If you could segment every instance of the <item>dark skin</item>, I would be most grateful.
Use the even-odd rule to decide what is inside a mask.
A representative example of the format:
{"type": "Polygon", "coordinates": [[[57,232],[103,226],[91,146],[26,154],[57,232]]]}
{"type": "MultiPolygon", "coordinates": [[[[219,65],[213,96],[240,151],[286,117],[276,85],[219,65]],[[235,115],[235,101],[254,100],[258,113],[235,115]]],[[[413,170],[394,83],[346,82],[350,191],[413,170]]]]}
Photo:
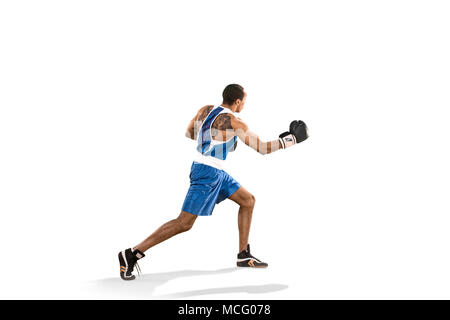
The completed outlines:
{"type": "MultiPolygon", "coordinates": [[[[211,132],[212,136],[215,140],[225,141],[237,135],[244,143],[263,155],[279,150],[281,146],[278,140],[267,142],[262,142],[257,135],[248,130],[248,126],[243,121],[231,114],[224,113],[218,116],[213,123],[211,132]]],[[[134,248],[144,252],[150,248],[180,233],[186,232],[192,228],[197,217],[196,215],[183,211],[182,210],[178,217],[164,224],[147,238],[134,248]]],[[[255,197],[243,187],[240,188],[228,198],[239,205],[238,219],[239,239],[239,252],[247,248],[252,217],[255,201],[255,197]]],[[[196,140],[196,134],[203,121],[207,116],[214,106],[209,104],[200,109],[194,118],[190,122],[185,135],[191,139],[196,140]]],[[[242,100],[238,99],[234,104],[229,105],[222,103],[222,106],[229,109],[234,112],[240,112],[245,104],[246,94],[242,100]]]]}

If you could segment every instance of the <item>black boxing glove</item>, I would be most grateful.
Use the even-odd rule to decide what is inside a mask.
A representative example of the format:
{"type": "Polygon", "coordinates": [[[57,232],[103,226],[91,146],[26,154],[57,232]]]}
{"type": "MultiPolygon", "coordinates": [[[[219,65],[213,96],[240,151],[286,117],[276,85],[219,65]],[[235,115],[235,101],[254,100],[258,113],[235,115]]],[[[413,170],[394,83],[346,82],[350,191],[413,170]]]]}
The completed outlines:
{"type": "Polygon", "coordinates": [[[305,140],[309,137],[308,133],[308,129],[305,123],[301,120],[296,120],[291,122],[289,129],[290,130],[279,135],[279,140],[283,149],[287,148],[297,143],[299,143],[305,140]]]}
{"type": "Polygon", "coordinates": [[[301,120],[296,120],[291,122],[289,129],[290,133],[294,135],[296,139],[296,143],[299,143],[304,141],[309,137],[308,133],[308,129],[305,123],[301,120]]]}

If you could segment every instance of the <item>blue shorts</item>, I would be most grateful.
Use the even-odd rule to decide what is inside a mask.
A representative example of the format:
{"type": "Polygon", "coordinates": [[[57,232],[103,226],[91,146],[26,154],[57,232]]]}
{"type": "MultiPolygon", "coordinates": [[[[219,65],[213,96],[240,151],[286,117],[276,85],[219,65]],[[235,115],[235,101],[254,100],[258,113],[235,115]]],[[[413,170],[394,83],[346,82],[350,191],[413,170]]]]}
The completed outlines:
{"type": "Polygon", "coordinates": [[[200,216],[207,216],[211,215],[215,205],[219,203],[232,195],[235,191],[239,189],[240,184],[224,171],[201,163],[193,162],[190,174],[190,187],[183,204],[182,210],[189,213],[200,216]]]}

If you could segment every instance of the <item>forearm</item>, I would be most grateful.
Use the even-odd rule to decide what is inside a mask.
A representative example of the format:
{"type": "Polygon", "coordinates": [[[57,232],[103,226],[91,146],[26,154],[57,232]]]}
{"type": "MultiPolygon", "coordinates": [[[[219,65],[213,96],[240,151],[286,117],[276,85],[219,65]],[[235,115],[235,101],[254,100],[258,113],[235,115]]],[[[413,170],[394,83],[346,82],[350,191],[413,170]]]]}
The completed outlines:
{"type": "Polygon", "coordinates": [[[249,130],[247,125],[239,119],[234,118],[232,123],[235,134],[248,146],[263,155],[269,154],[278,150],[287,148],[303,141],[309,137],[306,124],[300,120],[296,120],[291,122],[289,130],[279,135],[279,139],[267,142],[262,142],[257,135],[249,130]]]}
{"type": "Polygon", "coordinates": [[[275,140],[267,142],[260,142],[257,150],[260,154],[264,155],[272,153],[281,149],[282,149],[281,143],[280,142],[278,138],[277,140],[275,140]]]}
{"type": "Polygon", "coordinates": [[[279,140],[279,139],[271,141],[265,142],[260,140],[258,136],[249,131],[248,130],[246,138],[245,136],[245,143],[259,153],[263,155],[269,154],[278,150],[282,149],[282,146],[279,140]]]}

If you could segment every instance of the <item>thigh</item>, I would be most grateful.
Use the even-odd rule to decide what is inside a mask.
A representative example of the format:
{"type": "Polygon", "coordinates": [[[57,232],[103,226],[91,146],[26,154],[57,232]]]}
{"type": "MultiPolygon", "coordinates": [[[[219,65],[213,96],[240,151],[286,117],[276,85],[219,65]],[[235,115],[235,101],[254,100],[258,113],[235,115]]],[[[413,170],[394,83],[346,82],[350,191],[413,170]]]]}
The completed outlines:
{"type": "Polygon", "coordinates": [[[248,201],[248,199],[252,197],[252,194],[243,187],[242,186],[227,199],[229,199],[235,202],[239,205],[245,205],[248,201]]]}
{"type": "Polygon", "coordinates": [[[220,191],[221,181],[221,176],[218,169],[202,164],[193,164],[193,169],[190,177],[191,181],[190,186],[182,206],[182,211],[199,216],[208,216],[212,214],[218,196],[220,191]]]}
{"type": "Polygon", "coordinates": [[[228,198],[238,191],[241,186],[234,178],[227,173],[223,171],[220,186],[220,191],[216,200],[217,204],[228,198]]]}

